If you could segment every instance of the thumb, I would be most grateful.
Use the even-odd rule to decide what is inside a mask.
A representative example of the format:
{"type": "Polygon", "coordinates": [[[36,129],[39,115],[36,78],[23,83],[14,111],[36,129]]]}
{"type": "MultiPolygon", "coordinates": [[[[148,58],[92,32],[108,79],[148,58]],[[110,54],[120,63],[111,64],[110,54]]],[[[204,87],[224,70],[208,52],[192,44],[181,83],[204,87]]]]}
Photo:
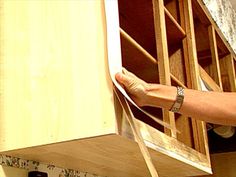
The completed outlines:
{"type": "Polygon", "coordinates": [[[115,76],[116,80],[121,84],[125,86],[127,89],[131,84],[132,86],[132,82],[134,82],[131,80],[133,79],[128,76],[122,73],[117,73],[115,76]]]}

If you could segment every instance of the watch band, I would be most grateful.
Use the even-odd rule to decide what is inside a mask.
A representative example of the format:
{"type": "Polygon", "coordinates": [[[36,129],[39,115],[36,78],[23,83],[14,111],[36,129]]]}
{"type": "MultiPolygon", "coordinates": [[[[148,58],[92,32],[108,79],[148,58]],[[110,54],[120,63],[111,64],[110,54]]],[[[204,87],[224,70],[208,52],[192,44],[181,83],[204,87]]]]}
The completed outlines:
{"type": "Polygon", "coordinates": [[[174,112],[178,112],[180,109],[183,103],[184,99],[184,88],[177,86],[177,94],[176,99],[170,110],[170,111],[174,112]]]}

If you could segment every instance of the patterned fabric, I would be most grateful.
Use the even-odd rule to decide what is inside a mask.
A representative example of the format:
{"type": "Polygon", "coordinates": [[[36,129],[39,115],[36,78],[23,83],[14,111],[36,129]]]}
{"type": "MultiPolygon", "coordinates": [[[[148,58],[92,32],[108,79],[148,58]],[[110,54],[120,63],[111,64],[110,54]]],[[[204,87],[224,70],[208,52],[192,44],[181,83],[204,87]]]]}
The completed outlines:
{"type": "Polygon", "coordinates": [[[18,168],[24,169],[30,171],[38,171],[45,172],[47,173],[49,177],[102,177],[94,174],[90,174],[86,172],[80,172],[77,170],[69,169],[65,169],[57,167],[51,164],[45,165],[47,164],[42,164],[38,162],[29,160],[26,160],[14,157],[4,155],[0,155],[0,165],[8,166],[18,168]]]}
{"type": "Polygon", "coordinates": [[[205,4],[216,23],[221,30],[229,44],[230,44],[236,54],[236,13],[231,4],[229,0],[203,0],[203,1],[205,4]]]}

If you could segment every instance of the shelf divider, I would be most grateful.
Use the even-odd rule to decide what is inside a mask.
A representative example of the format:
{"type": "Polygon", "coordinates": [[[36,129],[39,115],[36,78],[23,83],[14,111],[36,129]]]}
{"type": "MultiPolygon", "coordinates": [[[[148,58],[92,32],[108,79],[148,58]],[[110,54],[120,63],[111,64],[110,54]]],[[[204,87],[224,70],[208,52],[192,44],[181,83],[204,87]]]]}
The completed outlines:
{"type": "Polygon", "coordinates": [[[168,33],[167,36],[172,36],[173,40],[176,42],[174,39],[180,40],[184,38],[186,35],[185,31],[184,30],[176,20],[171,14],[168,10],[168,9],[164,7],[165,16],[167,27],[168,28],[167,33],[168,33]],[[169,34],[168,32],[169,30],[169,34]],[[170,30],[171,29],[173,30],[170,30]]]}
{"type": "Polygon", "coordinates": [[[121,28],[120,29],[120,34],[131,43],[133,44],[131,45],[134,45],[137,49],[138,50],[142,53],[154,64],[158,63],[157,62],[157,60],[149,53],[139,44],[129,35],[121,28]]]}
{"type": "Polygon", "coordinates": [[[214,79],[221,89],[223,88],[222,86],[222,82],[220,69],[219,60],[217,45],[216,38],[215,30],[213,26],[211,24],[208,28],[209,40],[210,48],[212,59],[211,71],[211,73],[212,71],[211,76],[212,74],[214,79]]]}
{"type": "Polygon", "coordinates": [[[223,89],[218,86],[220,85],[217,85],[217,84],[208,74],[199,64],[199,70],[201,79],[205,82],[206,82],[206,83],[213,91],[217,91],[221,92],[222,90],[223,89]]]}
{"type": "MultiPolygon", "coordinates": [[[[157,53],[158,62],[159,66],[159,79],[161,84],[167,85],[171,85],[170,70],[167,41],[166,27],[165,16],[165,9],[163,0],[152,0],[153,5],[154,25],[156,41],[157,53]]],[[[170,110],[163,109],[163,120],[169,123],[170,123],[171,126],[176,127],[174,113],[169,111],[170,110]]],[[[171,136],[176,138],[177,136],[175,132],[165,129],[165,133],[171,136]]]]}
{"type": "MultiPolygon", "coordinates": [[[[121,36],[125,38],[126,40],[130,42],[131,46],[132,45],[140,52],[144,55],[145,55],[148,60],[154,64],[158,64],[158,59],[156,59],[151,55],[140,45],[128,34],[121,28],[120,27],[120,32],[121,36]]],[[[187,87],[171,73],[170,74],[171,79],[181,86],[185,88],[187,87]]]]}

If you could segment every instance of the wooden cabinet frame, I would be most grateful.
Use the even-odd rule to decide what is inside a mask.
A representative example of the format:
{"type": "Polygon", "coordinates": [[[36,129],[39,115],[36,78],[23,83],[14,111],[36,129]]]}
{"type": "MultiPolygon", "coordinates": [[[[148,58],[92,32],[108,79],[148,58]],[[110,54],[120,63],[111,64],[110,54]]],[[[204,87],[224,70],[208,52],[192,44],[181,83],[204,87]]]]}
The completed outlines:
{"type": "MultiPolygon", "coordinates": [[[[109,75],[107,38],[110,33],[106,28],[105,1],[68,1],[64,4],[58,1],[39,2],[36,6],[34,1],[0,1],[1,13],[1,29],[0,33],[1,49],[1,83],[0,152],[4,154],[47,163],[52,163],[58,166],[76,169],[105,176],[124,177],[135,177],[150,176],[149,172],[119,103],[113,92],[113,86],[109,75]],[[42,52],[41,56],[48,59],[40,60],[38,50],[42,52]],[[79,112],[76,107],[83,108],[79,112]],[[19,111],[13,114],[11,110],[19,111]],[[23,14],[16,9],[23,10],[23,14]],[[33,18],[38,19],[37,23],[33,18]],[[13,126],[14,121],[17,126],[13,126]]],[[[200,0],[141,0],[137,3],[123,0],[113,1],[117,3],[113,12],[121,18],[114,18],[116,31],[121,41],[114,41],[122,57],[123,65],[146,81],[201,90],[200,77],[212,90],[223,91],[224,87],[221,78],[226,76],[231,91],[236,91],[235,78],[235,55],[222,37],[218,29],[210,19],[200,0]],[[200,21],[206,25],[210,43],[209,52],[213,59],[212,66],[215,76],[210,76],[205,69],[199,65],[199,51],[196,42],[196,22],[193,14],[198,16],[200,21]],[[228,67],[227,73],[221,73],[221,67],[228,67]],[[219,54],[218,50],[223,51],[223,55],[219,54]]],[[[145,143],[148,148],[155,166],[161,176],[191,176],[207,174],[211,172],[206,126],[204,122],[172,113],[167,110],[146,108],[153,114],[181,131],[180,135],[174,131],[168,130],[152,121],[133,108],[132,109],[136,117],[140,119],[135,121],[140,130],[145,143]]]]}

